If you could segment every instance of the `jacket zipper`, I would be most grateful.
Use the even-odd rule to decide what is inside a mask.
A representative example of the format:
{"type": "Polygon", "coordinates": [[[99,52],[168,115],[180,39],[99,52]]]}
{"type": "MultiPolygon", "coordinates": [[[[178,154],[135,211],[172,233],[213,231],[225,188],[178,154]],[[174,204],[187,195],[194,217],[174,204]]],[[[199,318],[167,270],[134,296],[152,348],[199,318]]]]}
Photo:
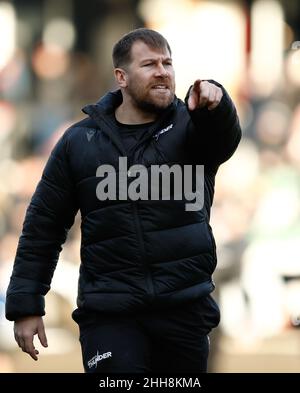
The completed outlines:
{"type": "Polygon", "coordinates": [[[149,295],[150,300],[154,297],[155,293],[154,290],[153,283],[149,267],[147,262],[145,249],[141,226],[138,214],[138,208],[136,202],[132,202],[133,211],[134,215],[135,223],[137,232],[140,251],[141,255],[141,259],[142,265],[144,269],[147,287],[147,291],[149,295]]]}

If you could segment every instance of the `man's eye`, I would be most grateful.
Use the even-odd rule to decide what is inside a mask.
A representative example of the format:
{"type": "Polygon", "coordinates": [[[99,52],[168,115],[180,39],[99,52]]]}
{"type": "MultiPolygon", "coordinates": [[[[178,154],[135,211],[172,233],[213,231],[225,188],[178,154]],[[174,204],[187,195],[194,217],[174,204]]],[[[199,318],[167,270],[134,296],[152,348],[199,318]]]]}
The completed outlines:
{"type": "Polygon", "coordinates": [[[151,66],[153,64],[151,63],[147,63],[142,66],[144,67],[151,66]]]}

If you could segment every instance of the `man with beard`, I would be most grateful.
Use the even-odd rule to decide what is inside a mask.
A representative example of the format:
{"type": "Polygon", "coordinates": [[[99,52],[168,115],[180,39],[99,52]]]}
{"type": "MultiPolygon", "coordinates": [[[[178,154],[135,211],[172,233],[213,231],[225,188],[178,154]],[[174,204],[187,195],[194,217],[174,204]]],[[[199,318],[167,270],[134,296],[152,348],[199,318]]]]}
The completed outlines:
{"type": "MultiPolygon", "coordinates": [[[[208,333],[219,324],[219,308],[210,294],[214,289],[212,274],[216,266],[216,248],[209,221],[214,192],[214,181],[219,165],[231,157],[241,139],[241,132],[235,107],[223,86],[212,80],[196,80],[189,89],[184,103],[175,96],[175,79],[170,46],[164,37],[153,30],[143,28],[134,30],[120,39],[113,48],[114,73],[119,89],[108,93],[95,104],[86,106],[83,111],[89,116],[68,129],[54,148],[27,211],[7,294],[6,317],[14,322],[15,337],[19,346],[36,361],[38,352],[33,345],[34,334],[38,334],[41,344],[48,346],[43,321],[45,295],[48,291],[62,245],[79,209],[82,217],[81,261],[77,302],[78,307],[73,313],[73,318],[79,325],[84,368],[86,372],[206,372],[209,347],[208,333]],[[143,167],[147,173],[155,166],[177,165],[177,167],[204,165],[203,192],[203,206],[199,210],[185,211],[186,196],[172,198],[134,199],[104,195],[95,192],[100,178],[106,170],[106,179],[114,179],[123,172],[118,165],[120,157],[126,158],[133,167],[143,167]]],[[[128,183],[133,175],[128,171],[128,183]]]]}

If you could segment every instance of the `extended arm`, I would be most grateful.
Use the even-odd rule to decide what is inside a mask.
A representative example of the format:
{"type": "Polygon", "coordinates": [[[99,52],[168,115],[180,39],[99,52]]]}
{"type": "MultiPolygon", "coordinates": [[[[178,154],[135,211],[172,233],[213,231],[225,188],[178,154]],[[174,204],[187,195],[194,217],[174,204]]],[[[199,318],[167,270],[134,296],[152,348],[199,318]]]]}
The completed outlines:
{"type": "Polygon", "coordinates": [[[196,159],[199,157],[199,163],[206,164],[211,164],[216,168],[233,154],[241,138],[241,131],[238,118],[234,104],[223,86],[214,81],[206,81],[196,80],[194,84],[189,90],[186,97],[185,102],[191,118],[191,121],[189,126],[187,139],[189,148],[196,159]]]}

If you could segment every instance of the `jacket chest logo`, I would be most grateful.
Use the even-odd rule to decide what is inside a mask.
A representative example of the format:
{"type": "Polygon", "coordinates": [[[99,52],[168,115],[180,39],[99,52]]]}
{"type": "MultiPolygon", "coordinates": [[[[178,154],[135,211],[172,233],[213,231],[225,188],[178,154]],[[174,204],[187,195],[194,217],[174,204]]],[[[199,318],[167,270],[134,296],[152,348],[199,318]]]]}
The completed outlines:
{"type": "Polygon", "coordinates": [[[90,142],[95,133],[95,130],[90,130],[86,132],[86,134],[88,142],[90,142]]]}
{"type": "Polygon", "coordinates": [[[154,138],[157,140],[158,140],[159,136],[162,135],[162,134],[167,132],[173,128],[173,123],[169,125],[156,133],[153,137],[154,138]]]}

